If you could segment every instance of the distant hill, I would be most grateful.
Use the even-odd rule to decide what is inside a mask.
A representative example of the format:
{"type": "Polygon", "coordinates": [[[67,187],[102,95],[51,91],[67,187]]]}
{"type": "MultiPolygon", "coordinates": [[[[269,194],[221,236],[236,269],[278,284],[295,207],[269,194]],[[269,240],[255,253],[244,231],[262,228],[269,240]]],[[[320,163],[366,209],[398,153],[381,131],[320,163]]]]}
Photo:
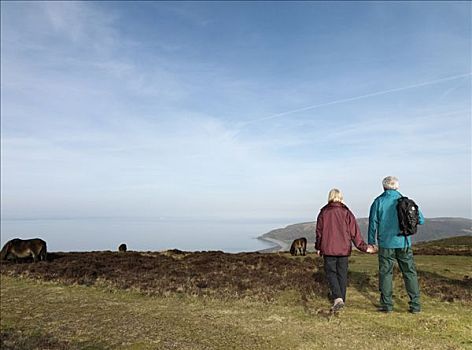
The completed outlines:
{"type": "Polygon", "coordinates": [[[414,251],[416,255],[453,255],[472,256],[472,235],[467,236],[459,236],[424,242],[418,242],[414,247],[414,251]]]}
{"type": "MultiPolygon", "coordinates": [[[[458,236],[472,236],[472,220],[465,218],[445,218],[435,218],[425,219],[425,224],[420,226],[417,235],[413,236],[413,242],[419,242],[428,241],[458,236]]],[[[262,240],[269,241],[280,245],[285,249],[286,245],[290,244],[295,238],[306,237],[309,243],[314,243],[315,239],[315,226],[316,222],[306,222],[290,225],[286,227],[273,230],[264,234],[258,238],[262,240]]],[[[368,218],[358,218],[357,220],[364,238],[366,240],[368,227],[368,218]]]]}
{"type": "Polygon", "coordinates": [[[467,247],[472,248],[472,235],[466,235],[462,236],[451,237],[442,239],[430,241],[418,242],[416,246],[419,247],[430,247],[455,248],[457,247],[462,248],[467,247]]]}

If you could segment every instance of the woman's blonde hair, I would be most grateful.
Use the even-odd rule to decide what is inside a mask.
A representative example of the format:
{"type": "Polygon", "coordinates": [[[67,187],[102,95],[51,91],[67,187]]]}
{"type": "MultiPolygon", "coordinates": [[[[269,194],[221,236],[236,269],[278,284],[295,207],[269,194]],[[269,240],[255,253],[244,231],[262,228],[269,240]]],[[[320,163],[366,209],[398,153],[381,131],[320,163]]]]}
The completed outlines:
{"type": "Polygon", "coordinates": [[[335,202],[339,202],[343,203],[343,195],[341,191],[338,189],[334,188],[329,191],[328,199],[328,203],[335,202]]]}

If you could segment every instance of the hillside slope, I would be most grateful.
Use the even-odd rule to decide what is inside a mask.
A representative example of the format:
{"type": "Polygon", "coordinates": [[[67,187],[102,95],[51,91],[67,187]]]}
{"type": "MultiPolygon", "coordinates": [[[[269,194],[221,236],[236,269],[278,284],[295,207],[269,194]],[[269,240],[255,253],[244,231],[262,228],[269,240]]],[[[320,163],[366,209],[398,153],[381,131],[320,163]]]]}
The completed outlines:
{"type": "MultiPolygon", "coordinates": [[[[418,234],[413,237],[413,242],[420,242],[458,236],[467,236],[472,235],[472,220],[465,218],[448,218],[433,218],[425,219],[425,224],[419,227],[418,234]]],[[[273,230],[257,238],[270,241],[274,240],[281,241],[287,244],[297,238],[306,237],[310,243],[314,243],[315,237],[315,228],[316,222],[310,222],[294,224],[286,227],[273,230]]],[[[366,240],[368,227],[368,218],[358,218],[357,220],[364,238],[366,240]]]]}

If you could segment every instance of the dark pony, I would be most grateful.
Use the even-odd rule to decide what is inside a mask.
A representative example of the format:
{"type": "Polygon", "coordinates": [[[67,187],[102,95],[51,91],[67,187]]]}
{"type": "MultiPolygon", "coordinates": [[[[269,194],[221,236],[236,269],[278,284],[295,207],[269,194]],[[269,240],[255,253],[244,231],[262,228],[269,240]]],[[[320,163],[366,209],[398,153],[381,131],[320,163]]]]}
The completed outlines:
{"type": "Polygon", "coordinates": [[[16,238],[9,241],[5,244],[0,253],[0,260],[6,260],[10,257],[13,257],[15,261],[19,258],[24,258],[32,256],[35,263],[39,260],[46,261],[47,257],[47,248],[46,243],[44,240],[37,238],[24,240],[16,238]]]}
{"type": "Polygon", "coordinates": [[[123,243],[118,247],[118,251],[121,252],[126,252],[127,250],[127,245],[124,243],[123,243]]]}
{"type": "Polygon", "coordinates": [[[292,244],[290,250],[290,252],[292,256],[296,256],[298,252],[299,253],[304,256],[306,255],[307,241],[307,239],[303,237],[301,238],[295,239],[292,244]]]}

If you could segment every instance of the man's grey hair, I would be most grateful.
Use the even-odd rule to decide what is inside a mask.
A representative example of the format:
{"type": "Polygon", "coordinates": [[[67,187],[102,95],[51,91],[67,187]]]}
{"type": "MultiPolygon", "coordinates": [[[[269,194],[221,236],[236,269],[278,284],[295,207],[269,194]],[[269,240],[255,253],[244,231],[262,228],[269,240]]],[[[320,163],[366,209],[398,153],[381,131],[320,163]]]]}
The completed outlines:
{"type": "Polygon", "coordinates": [[[393,176],[386,176],[382,181],[382,183],[384,190],[397,190],[399,187],[399,183],[398,178],[397,178],[393,176]]]}

